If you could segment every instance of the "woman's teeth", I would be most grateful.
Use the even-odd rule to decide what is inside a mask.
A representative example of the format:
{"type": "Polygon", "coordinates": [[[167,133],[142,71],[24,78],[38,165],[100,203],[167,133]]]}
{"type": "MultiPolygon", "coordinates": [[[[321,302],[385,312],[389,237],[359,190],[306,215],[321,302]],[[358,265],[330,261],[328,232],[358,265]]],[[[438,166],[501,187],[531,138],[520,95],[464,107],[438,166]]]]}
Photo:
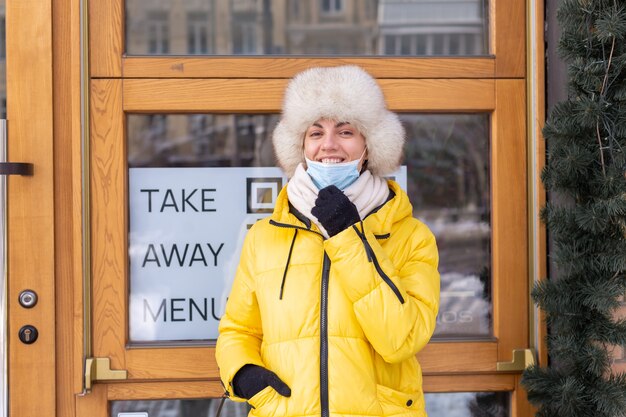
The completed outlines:
{"type": "Polygon", "coordinates": [[[342,159],[338,158],[324,158],[320,161],[323,163],[328,164],[341,163],[342,161],[342,159]]]}

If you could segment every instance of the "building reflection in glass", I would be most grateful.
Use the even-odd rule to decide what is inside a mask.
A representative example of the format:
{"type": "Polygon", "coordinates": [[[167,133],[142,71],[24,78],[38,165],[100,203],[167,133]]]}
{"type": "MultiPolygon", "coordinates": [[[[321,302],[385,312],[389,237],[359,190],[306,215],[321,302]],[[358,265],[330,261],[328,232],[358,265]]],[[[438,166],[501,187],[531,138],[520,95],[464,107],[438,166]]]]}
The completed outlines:
{"type": "Polygon", "coordinates": [[[349,55],[363,56],[382,55],[407,56],[473,56],[489,54],[488,41],[488,0],[203,0],[126,0],[126,52],[130,55],[349,55]]]}
{"type": "Polygon", "coordinates": [[[440,338],[487,337],[491,335],[491,235],[490,216],[491,212],[490,177],[489,118],[487,114],[461,114],[445,115],[402,114],[401,118],[407,132],[404,163],[407,167],[408,183],[408,193],[414,208],[414,216],[424,221],[431,229],[437,238],[440,257],[441,289],[441,303],[435,336],[440,338]]]}

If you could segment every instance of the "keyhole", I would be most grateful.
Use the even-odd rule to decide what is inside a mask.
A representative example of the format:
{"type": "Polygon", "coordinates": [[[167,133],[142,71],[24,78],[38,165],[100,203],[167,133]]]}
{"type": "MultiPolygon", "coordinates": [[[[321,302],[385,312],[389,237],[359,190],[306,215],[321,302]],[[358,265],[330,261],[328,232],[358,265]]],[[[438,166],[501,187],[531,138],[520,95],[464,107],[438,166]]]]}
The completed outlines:
{"type": "Polygon", "coordinates": [[[34,326],[30,325],[26,325],[21,328],[19,332],[19,338],[22,342],[26,344],[30,344],[35,343],[38,337],[38,331],[34,326]]]}

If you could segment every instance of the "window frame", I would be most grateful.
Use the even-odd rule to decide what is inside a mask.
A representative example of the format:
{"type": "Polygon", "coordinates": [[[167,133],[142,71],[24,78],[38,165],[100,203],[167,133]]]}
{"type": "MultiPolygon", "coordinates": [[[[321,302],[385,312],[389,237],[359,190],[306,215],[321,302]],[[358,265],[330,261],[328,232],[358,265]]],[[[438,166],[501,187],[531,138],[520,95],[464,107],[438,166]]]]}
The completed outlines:
{"type": "Polygon", "coordinates": [[[244,56],[231,56],[183,57],[179,56],[153,57],[124,56],[124,0],[112,0],[104,2],[89,2],[90,21],[99,23],[91,26],[89,43],[90,57],[90,76],[100,78],[121,77],[144,78],[203,78],[218,77],[241,78],[263,78],[290,77],[309,66],[328,65],[330,61],[339,64],[354,64],[362,66],[378,78],[436,78],[440,77],[453,78],[520,78],[526,76],[526,13],[524,0],[493,1],[489,2],[489,45],[490,55],[482,57],[435,58],[431,57],[392,58],[397,65],[385,65],[386,57],[356,57],[342,56],[322,59],[309,56],[262,56],[258,57],[244,56]]]}
{"type": "MultiPolygon", "coordinates": [[[[93,79],[91,83],[91,219],[91,265],[93,281],[93,349],[96,357],[110,357],[112,369],[128,369],[129,380],[207,379],[218,377],[213,346],[130,347],[128,332],[128,173],[125,124],[127,113],[274,113],[279,111],[287,79],[246,79],[93,79]]],[[[493,340],[433,341],[419,354],[425,374],[497,372],[497,362],[510,361],[512,351],[528,345],[528,242],[525,101],[525,80],[439,80],[435,79],[417,80],[379,79],[391,110],[401,112],[491,112],[490,126],[492,218],[493,340]]]]}

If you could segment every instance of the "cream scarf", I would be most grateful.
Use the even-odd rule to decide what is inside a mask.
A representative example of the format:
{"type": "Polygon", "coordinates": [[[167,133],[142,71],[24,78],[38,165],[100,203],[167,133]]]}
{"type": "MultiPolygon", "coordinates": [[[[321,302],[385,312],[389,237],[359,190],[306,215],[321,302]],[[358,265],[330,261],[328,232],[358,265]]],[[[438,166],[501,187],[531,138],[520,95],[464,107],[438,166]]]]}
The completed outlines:
{"type": "MultiPolygon", "coordinates": [[[[389,188],[386,180],[380,177],[373,176],[370,171],[365,170],[354,183],[344,190],[344,193],[356,207],[362,219],[374,209],[386,202],[389,195],[389,188]]],[[[287,191],[289,202],[300,212],[316,224],[324,236],[328,238],[328,233],[311,212],[318,194],[318,190],[310,177],[307,173],[302,162],[297,167],[293,176],[289,181],[287,185],[287,191]]]]}

